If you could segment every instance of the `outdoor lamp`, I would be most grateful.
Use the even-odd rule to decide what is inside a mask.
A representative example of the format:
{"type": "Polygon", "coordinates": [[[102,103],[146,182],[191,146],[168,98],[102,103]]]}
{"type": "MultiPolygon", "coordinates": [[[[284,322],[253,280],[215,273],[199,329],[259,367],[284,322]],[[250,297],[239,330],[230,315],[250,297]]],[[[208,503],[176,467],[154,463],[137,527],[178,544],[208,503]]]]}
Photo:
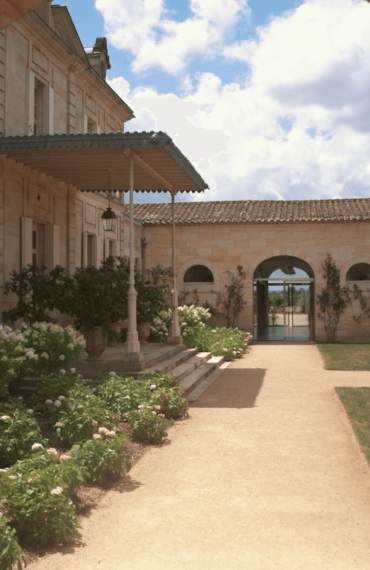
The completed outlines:
{"type": "Polygon", "coordinates": [[[101,217],[103,223],[104,231],[115,231],[116,225],[117,217],[115,213],[112,209],[111,207],[107,207],[105,211],[103,213],[101,217]]]}
{"type": "Polygon", "coordinates": [[[109,201],[109,205],[103,213],[101,217],[103,224],[104,231],[110,231],[114,232],[116,227],[117,216],[110,206],[110,176],[112,172],[112,170],[111,169],[107,169],[108,175],[108,187],[109,201]]]}

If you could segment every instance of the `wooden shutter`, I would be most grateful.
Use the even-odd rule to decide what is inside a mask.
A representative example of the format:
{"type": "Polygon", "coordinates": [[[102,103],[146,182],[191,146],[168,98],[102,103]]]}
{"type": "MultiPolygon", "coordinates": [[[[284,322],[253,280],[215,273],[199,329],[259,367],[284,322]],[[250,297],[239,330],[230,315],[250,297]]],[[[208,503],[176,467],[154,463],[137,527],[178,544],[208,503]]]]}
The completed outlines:
{"type": "Polygon", "coordinates": [[[30,70],[28,74],[28,108],[27,131],[27,135],[31,137],[34,133],[34,107],[35,99],[34,101],[35,80],[35,76],[34,72],[30,70]]]}
{"type": "Polygon", "coordinates": [[[59,226],[52,224],[46,224],[44,227],[44,263],[48,271],[54,268],[55,266],[60,264],[60,230],[59,226]]]}
{"type": "Polygon", "coordinates": [[[32,263],[33,260],[32,255],[32,239],[33,219],[26,217],[21,217],[21,268],[27,267],[25,266],[32,263]]]}

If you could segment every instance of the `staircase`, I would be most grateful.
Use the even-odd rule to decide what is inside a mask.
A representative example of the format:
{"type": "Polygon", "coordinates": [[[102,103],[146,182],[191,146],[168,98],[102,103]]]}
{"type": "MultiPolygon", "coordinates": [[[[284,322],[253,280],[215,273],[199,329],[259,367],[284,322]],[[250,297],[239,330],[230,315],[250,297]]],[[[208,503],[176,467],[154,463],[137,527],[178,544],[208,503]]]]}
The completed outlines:
{"type": "Polygon", "coordinates": [[[189,397],[195,389],[206,379],[210,377],[224,362],[224,357],[214,356],[207,352],[198,352],[198,349],[184,349],[154,366],[148,369],[152,371],[158,370],[167,374],[172,374],[183,388],[189,400],[193,399],[189,397]]]}
{"type": "MultiPolygon", "coordinates": [[[[224,367],[228,366],[223,357],[214,356],[207,352],[200,352],[195,348],[186,349],[184,345],[148,345],[143,345],[143,351],[145,355],[145,368],[154,371],[158,370],[167,374],[172,374],[184,389],[189,402],[196,400],[199,396],[220,372],[224,367]]],[[[86,356],[79,359],[75,364],[78,373],[82,374],[85,381],[93,378],[97,372],[115,371],[116,373],[134,377],[140,382],[144,377],[145,372],[125,372],[121,370],[122,364],[121,347],[109,347],[104,361],[93,363],[86,361],[86,356]]],[[[37,380],[30,375],[24,374],[15,391],[15,395],[28,396],[37,390],[37,380]]]]}

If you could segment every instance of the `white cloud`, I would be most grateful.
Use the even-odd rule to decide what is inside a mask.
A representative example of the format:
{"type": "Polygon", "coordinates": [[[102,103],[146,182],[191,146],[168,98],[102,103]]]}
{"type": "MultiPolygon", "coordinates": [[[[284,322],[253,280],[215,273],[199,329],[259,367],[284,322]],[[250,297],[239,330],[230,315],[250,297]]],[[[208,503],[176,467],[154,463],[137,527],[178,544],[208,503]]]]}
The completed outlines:
{"type": "Polygon", "coordinates": [[[258,40],[241,42],[223,51],[227,57],[247,61],[251,70],[242,82],[223,85],[217,74],[205,73],[194,79],[195,90],[180,97],[173,94],[160,95],[150,87],[129,92],[127,101],[137,113],[149,108],[157,119],[159,128],[174,136],[175,142],[194,164],[211,188],[206,194],[207,199],[278,198],[292,199],[363,196],[370,195],[370,98],[368,89],[370,73],[370,6],[362,0],[308,0],[300,6],[258,30],[258,40]]]}
{"type": "Polygon", "coordinates": [[[132,67],[134,72],[143,72],[154,66],[172,74],[177,75],[183,71],[189,60],[198,55],[209,56],[222,51],[225,36],[243,14],[248,14],[247,0],[190,0],[190,8],[193,13],[192,17],[180,22],[168,18],[169,13],[165,8],[165,0],[99,0],[95,0],[95,6],[103,15],[109,40],[116,48],[130,51],[134,56],[132,67]]]}

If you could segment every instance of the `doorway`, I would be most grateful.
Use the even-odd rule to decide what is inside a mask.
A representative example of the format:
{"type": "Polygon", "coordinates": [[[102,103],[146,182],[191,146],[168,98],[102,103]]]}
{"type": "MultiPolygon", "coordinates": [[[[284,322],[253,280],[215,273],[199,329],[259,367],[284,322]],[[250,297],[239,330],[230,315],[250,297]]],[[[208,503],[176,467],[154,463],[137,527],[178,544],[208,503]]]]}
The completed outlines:
{"type": "Polygon", "coordinates": [[[281,256],[266,261],[259,265],[255,272],[253,288],[254,292],[254,338],[263,341],[309,342],[314,340],[314,279],[312,269],[302,260],[288,256],[281,256]]]}

